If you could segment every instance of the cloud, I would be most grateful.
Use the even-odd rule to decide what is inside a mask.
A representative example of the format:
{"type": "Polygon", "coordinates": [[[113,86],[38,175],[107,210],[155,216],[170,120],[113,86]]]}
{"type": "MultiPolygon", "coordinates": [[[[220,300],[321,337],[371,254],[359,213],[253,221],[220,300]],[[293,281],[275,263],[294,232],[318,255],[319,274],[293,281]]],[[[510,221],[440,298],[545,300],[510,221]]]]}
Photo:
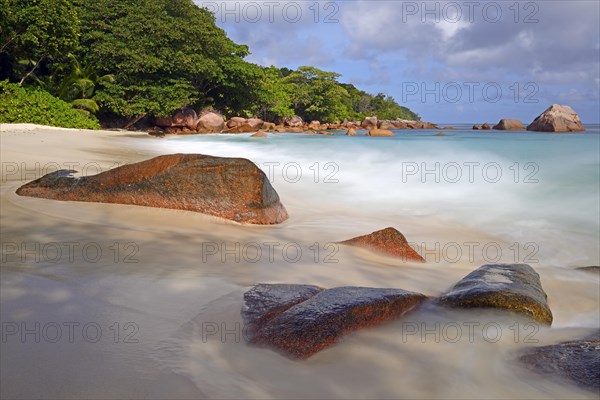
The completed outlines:
{"type": "Polygon", "coordinates": [[[571,76],[579,81],[598,74],[600,41],[600,2],[593,1],[545,2],[535,2],[519,3],[518,14],[513,2],[461,2],[449,1],[427,2],[394,2],[370,0],[352,2],[342,10],[342,25],[352,40],[348,50],[356,57],[373,57],[374,53],[381,56],[400,52],[412,60],[424,59],[434,63],[440,63],[451,69],[459,69],[467,80],[469,72],[494,71],[500,67],[515,74],[543,79],[545,73],[577,70],[571,76]],[[462,18],[457,20],[456,14],[450,15],[443,10],[449,5],[461,7],[462,18]],[[494,11],[499,5],[501,18],[496,22],[494,11]],[[469,12],[469,3],[481,4],[469,12]],[[486,8],[487,3],[496,5],[486,8]],[[532,24],[524,21],[538,21],[532,24]]]}
{"type": "Polygon", "coordinates": [[[407,82],[425,83],[430,88],[433,83],[464,82],[498,82],[504,89],[505,97],[499,103],[464,102],[453,104],[419,102],[407,104],[425,118],[444,113],[451,119],[459,112],[467,119],[478,120],[483,113],[501,114],[528,119],[538,112],[539,104],[523,104],[521,100],[527,93],[524,86],[533,81],[538,89],[536,96],[540,103],[565,102],[585,111],[581,118],[598,121],[600,104],[600,2],[583,0],[563,1],[408,1],[363,0],[328,2],[273,1],[238,1],[196,2],[201,5],[211,2],[219,26],[225,29],[234,42],[248,44],[252,53],[248,60],[259,64],[293,68],[303,65],[313,65],[321,69],[343,73],[341,80],[373,93],[384,92],[399,100],[403,98],[402,85],[407,82]],[[510,86],[516,83],[520,86],[519,102],[515,101],[510,86]],[[258,20],[255,5],[261,9],[258,20]]]}

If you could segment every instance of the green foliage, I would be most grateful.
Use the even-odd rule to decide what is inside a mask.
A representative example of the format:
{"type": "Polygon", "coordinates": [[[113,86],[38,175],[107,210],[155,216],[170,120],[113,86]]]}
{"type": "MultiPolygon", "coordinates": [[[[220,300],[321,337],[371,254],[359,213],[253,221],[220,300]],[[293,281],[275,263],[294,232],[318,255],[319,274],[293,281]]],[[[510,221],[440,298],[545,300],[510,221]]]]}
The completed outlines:
{"type": "Polygon", "coordinates": [[[343,101],[350,96],[344,87],[339,85],[337,79],[340,75],[336,73],[322,71],[314,67],[306,66],[302,66],[296,71],[283,78],[283,82],[291,86],[292,99],[296,113],[307,121],[315,120],[332,122],[341,121],[348,116],[348,109],[343,101]]]}
{"type": "Polygon", "coordinates": [[[78,45],[79,35],[79,19],[71,0],[2,0],[2,10],[0,16],[0,53],[4,53],[8,65],[10,78],[18,80],[21,85],[30,78],[45,63],[59,60],[71,51],[78,45]]]}
{"type": "Polygon", "coordinates": [[[247,47],[234,44],[214,22],[214,16],[204,9],[199,8],[190,0],[76,0],[82,23],[82,34],[81,41],[85,62],[92,64],[103,74],[114,74],[116,82],[104,85],[98,91],[98,99],[105,110],[129,117],[148,114],[157,115],[167,115],[177,108],[189,105],[203,106],[212,104],[220,88],[226,90],[238,82],[242,86],[249,77],[242,60],[248,53],[247,47]]]}
{"type": "Polygon", "coordinates": [[[379,119],[394,119],[419,120],[419,116],[407,108],[398,105],[392,96],[387,96],[382,93],[380,93],[371,99],[371,108],[374,114],[378,116],[379,119]]]}
{"type": "Polygon", "coordinates": [[[65,76],[62,79],[56,90],[56,95],[63,100],[71,102],[76,109],[80,110],[84,110],[93,115],[99,111],[99,107],[94,96],[96,88],[98,84],[115,82],[114,76],[109,74],[101,76],[98,73],[94,64],[82,65],[73,54],[69,55],[70,63],[70,72],[65,76]]]}
{"type": "Polygon", "coordinates": [[[100,84],[101,89],[96,94],[96,100],[106,109],[118,115],[129,117],[149,115],[164,117],[170,116],[173,110],[197,102],[197,93],[194,88],[188,81],[181,79],[140,79],[136,81],[116,82],[118,83],[104,82],[100,84]]]}
{"type": "Polygon", "coordinates": [[[21,87],[17,84],[10,83],[6,81],[0,81],[0,123],[29,123],[70,128],[89,129],[99,129],[98,121],[94,118],[90,118],[74,109],[71,105],[55,97],[39,88],[27,87],[21,87]]]}
{"type": "Polygon", "coordinates": [[[263,67],[247,62],[244,58],[249,55],[249,49],[232,41],[215,23],[215,17],[208,10],[200,8],[191,0],[0,0],[0,79],[35,85],[71,104],[77,116],[82,118],[94,114],[105,120],[123,117],[129,120],[128,126],[145,116],[168,116],[179,107],[214,108],[229,116],[258,116],[268,121],[297,114],[307,121],[317,119],[323,122],[334,122],[346,119],[357,120],[373,115],[386,119],[415,119],[419,117],[383,94],[373,96],[350,85],[338,83],[339,74],[306,66],[294,71],[287,68],[263,67]]]}
{"type": "Polygon", "coordinates": [[[412,120],[417,120],[421,119],[418,115],[407,108],[399,105],[393,98],[382,93],[374,96],[356,88],[353,84],[341,84],[347,90],[350,95],[350,101],[349,106],[351,109],[352,118],[348,119],[360,120],[369,116],[376,116],[380,119],[393,120],[397,119],[412,120]]]}
{"type": "Polygon", "coordinates": [[[274,120],[281,117],[287,117],[295,115],[292,106],[292,101],[291,88],[280,79],[280,72],[276,67],[263,68],[263,74],[259,82],[253,109],[255,115],[259,116],[264,120],[274,120]]]}

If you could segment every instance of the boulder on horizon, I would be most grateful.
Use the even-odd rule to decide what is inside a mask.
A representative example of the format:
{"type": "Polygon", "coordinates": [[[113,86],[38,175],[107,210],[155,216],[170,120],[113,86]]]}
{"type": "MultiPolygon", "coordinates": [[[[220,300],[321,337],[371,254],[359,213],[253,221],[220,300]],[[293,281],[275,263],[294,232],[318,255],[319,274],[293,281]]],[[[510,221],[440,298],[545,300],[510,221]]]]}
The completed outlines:
{"type": "Polygon", "coordinates": [[[577,114],[571,107],[557,104],[553,104],[532,122],[527,128],[528,131],[553,132],[575,132],[586,131],[577,114]]]}
{"type": "Polygon", "coordinates": [[[501,119],[497,125],[493,126],[494,131],[495,130],[525,130],[525,128],[522,123],[521,121],[513,119],[501,119]]]}

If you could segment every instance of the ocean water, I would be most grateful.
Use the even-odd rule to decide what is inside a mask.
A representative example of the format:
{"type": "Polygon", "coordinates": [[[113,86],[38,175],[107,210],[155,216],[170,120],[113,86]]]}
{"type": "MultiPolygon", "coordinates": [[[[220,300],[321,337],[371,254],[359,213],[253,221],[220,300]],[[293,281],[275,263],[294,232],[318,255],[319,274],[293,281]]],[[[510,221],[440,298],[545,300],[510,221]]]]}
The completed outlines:
{"type": "MultiPolygon", "coordinates": [[[[182,136],[170,138],[165,146],[171,152],[195,152],[221,156],[249,158],[266,172],[285,204],[300,202],[314,214],[326,219],[336,215],[349,215],[357,220],[386,220],[389,225],[406,217],[418,217],[442,220],[451,225],[470,227],[523,247],[531,243],[529,250],[545,257],[546,265],[569,267],[598,264],[600,257],[598,242],[600,226],[600,125],[588,125],[585,133],[561,134],[521,132],[473,131],[471,125],[455,125],[456,130],[446,130],[444,138],[435,135],[440,130],[398,131],[392,138],[346,137],[343,131],[336,131],[334,136],[295,134],[272,134],[265,140],[251,138],[247,135],[182,136]]],[[[527,257],[521,254],[515,261],[526,261],[527,257]]],[[[434,232],[427,240],[437,243],[434,232]]],[[[506,250],[514,256],[518,251],[506,250]]]]}
{"type": "Polygon", "coordinates": [[[136,162],[161,154],[181,152],[249,158],[265,171],[288,211],[290,220],[276,226],[246,226],[183,211],[105,204],[61,202],[19,197],[14,192],[25,181],[1,180],[2,244],[28,245],[26,257],[3,253],[0,297],[3,328],[19,329],[1,344],[2,398],[183,398],[260,399],[337,398],[508,399],[597,398],[598,394],[528,372],[516,360],[521,349],[584,337],[600,327],[600,276],[574,268],[599,264],[600,210],[600,128],[592,125],[583,134],[555,134],[520,132],[473,132],[468,126],[457,126],[439,138],[436,131],[399,131],[391,138],[320,136],[297,134],[269,134],[268,139],[252,139],[249,134],[105,138],[112,150],[87,148],[49,156],[41,161],[96,163],[110,169],[117,162],[136,162]],[[539,273],[554,319],[551,329],[511,314],[480,310],[443,311],[425,308],[383,326],[357,332],[305,361],[292,361],[270,350],[251,347],[244,342],[241,315],[244,291],[258,283],[314,284],[325,288],[351,286],[402,288],[436,297],[480,265],[495,262],[527,262],[539,273]],[[427,263],[406,263],[364,250],[330,244],[390,226],[398,228],[425,258],[427,263]],[[37,260],[28,249],[35,243],[79,243],[72,257],[55,258],[52,251],[37,260]],[[80,250],[86,245],[103,250],[102,258],[80,250]],[[75,327],[72,339],[65,323],[75,327]],[[56,326],[62,327],[62,336],[56,337],[56,326]]]}

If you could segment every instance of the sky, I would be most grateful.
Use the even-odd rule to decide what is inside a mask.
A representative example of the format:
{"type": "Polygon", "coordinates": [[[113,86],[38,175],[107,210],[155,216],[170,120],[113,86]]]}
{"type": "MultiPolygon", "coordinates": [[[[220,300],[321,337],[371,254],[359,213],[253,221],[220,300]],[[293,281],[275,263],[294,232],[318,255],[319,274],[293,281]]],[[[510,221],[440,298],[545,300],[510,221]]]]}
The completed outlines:
{"type": "Polygon", "coordinates": [[[529,123],[553,103],[570,105],[577,112],[584,123],[600,123],[600,0],[492,1],[393,1],[366,0],[344,1],[280,1],[274,0],[210,1],[196,0],[196,4],[212,11],[218,23],[236,43],[248,45],[252,54],[246,60],[265,66],[296,68],[303,65],[311,65],[323,70],[341,73],[340,81],[374,94],[381,92],[394,97],[396,101],[418,113],[423,120],[435,122],[495,123],[502,118],[514,118],[529,123]]]}

